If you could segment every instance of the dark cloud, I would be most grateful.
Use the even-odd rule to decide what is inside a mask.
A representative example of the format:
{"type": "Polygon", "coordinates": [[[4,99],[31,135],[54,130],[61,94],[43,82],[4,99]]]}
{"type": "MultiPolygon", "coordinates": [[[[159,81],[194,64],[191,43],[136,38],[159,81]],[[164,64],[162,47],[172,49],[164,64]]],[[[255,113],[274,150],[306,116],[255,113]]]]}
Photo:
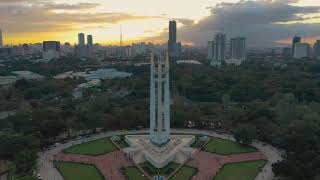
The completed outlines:
{"type": "Polygon", "coordinates": [[[276,40],[285,38],[296,33],[307,34],[311,36],[315,36],[320,35],[319,28],[320,30],[320,24],[315,23],[311,24],[296,23],[288,24],[283,23],[299,21],[310,20],[310,17],[303,17],[298,14],[308,15],[319,12],[320,7],[303,7],[290,5],[298,1],[294,0],[263,0],[261,1],[242,1],[238,3],[222,3],[211,8],[211,15],[194,24],[186,26],[179,30],[181,40],[193,42],[198,45],[203,45],[209,40],[213,38],[214,33],[221,31],[224,31],[229,36],[243,36],[248,37],[249,45],[254,46],[268,46],[273,45],[276,40]]]}

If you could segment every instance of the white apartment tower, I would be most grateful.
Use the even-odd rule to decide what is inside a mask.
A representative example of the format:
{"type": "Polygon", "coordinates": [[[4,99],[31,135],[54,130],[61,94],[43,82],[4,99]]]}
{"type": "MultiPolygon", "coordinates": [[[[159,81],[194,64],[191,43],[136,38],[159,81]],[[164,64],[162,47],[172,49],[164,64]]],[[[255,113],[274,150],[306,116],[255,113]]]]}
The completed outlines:
{"type": "Polygon", "coordinates": [[[293,57],[297,59],[306,58],[310,57],[309,56],[310,49],[310,45],[306,43],[296,43],[294,47],[294,52],[293,57]]]}
{"type": "Polygon", "coordinates": [[[167,51],[164,57],[160,52],[156,58],[152,52],[151,58],[150,93],[150,138],[152,143],[159,146],[165,145],[166,143],[170,141],[170,112],[169,77],[169,56],[167,51]]]}
{"type": "Polygon", "coordinates": [[[246,59],[246,38],[240,37],[236,37],[238,38],[233,38],[231,39],[230,54],[231,57],[229,58],[234,59],[241,60],[241,61],[246,59]]]}

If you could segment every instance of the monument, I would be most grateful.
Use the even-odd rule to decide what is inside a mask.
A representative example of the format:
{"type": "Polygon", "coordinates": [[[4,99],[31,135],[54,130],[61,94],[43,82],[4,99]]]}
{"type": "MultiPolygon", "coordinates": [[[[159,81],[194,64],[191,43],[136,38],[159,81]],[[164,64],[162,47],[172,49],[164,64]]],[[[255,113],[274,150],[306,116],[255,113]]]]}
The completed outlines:
{"type": "Polygon", "coordinates": [[[124,152],[130,156],[137,164],[148,161],[157,168],[161,168],[167,165],[169,162],[174,161],[178,163],[182,163],[191,157],[191,155],[195,149],[189,146],[195,141],[195,137],[192,135],[170,135],[170,101],[169,78],[169,56],[167,51],[165,54],[158,53],[156,57],[153,53],[151,54],[150,73],[150,128],[149,135],[127,135],[125,138],[126,142],[131,146],[124,149],[124,152]]]}
{"type": "Polygon", "coordinates": [[[166,52],[166,56],[165,61],[160,53],[156,62],[154,60],[154,54],[151,55],[150,78],[150,137],[153,144],[160,146],[165,145],[170,139],[170,112],[169,77],[169,58],[166,52]]]}

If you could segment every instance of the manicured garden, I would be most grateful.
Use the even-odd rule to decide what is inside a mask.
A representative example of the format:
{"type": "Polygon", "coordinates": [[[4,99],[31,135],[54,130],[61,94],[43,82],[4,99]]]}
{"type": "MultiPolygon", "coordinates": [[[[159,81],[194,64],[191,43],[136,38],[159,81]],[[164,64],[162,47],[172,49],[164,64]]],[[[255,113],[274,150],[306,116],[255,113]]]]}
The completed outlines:
{"type": "Polygon", "coordinates": [[[242,144],[235,142],[227,140],[216,138],[211,138],[211,140],[206,145],[203,149],[205,151],[218,154],[224,155],[235,154],[252,152],[256,152],[257,150],[257,149],[251,146],[242,144]]]}
{"type": "Polygon", "coordinates": [[[137,167],[128,167],[123,169],[124,173],[123,171],[124,175],[129,179],[127,180],[147,180],[149,179],[145,176],[144,175],[137,167]]]}
{"type": "Polygon", "coordinates": [[[93,141],[92,141],[78,145],[65,149],[64,152],[69,153],[79,154],[88,155],[93,155],[93,156],[105,154],[112,152],[117,150],[117,147],[113,144],[109,138],[102,138],[104,139],[100,139],[93,141]]]}
{"type": "Polygon", "coordinates": [[[194,168],[189,166],[183,166],[175,175],[170,178],[170,180],[189,180],[197,173],[197,169],[194,168]]]}
{"type": "Polygon", "coordinates": [[[55,165],[62,176],[63,176],[64,180],[104,180],[103,176],[102,176],[94,165],[89,165],[77,163],[65,162],[55,162],[55,165]]]}
{"type": "Polygon", "coordinates": [[[224,165],[217,175],[213,180],[235,180],[233,179],[242,180],[254,180],[255,178],[262,169],[267,162],[266,160],[261,160],[257,161],[247,162],[233,163],[224,165]]]}
{"type": "Polygon", "coordinates": [[[173,171],[179,167],[179,164],[175,163],[176,162],[171,162],[167,165],[164,167],[160,169],[159,169],[155,167],[150,163],[148,162],[143,162],[145,163],[141,163],[140,166],[143,170],[151,176],[160,175],[166,175],[164,176],[170,175],[173,171]]]}

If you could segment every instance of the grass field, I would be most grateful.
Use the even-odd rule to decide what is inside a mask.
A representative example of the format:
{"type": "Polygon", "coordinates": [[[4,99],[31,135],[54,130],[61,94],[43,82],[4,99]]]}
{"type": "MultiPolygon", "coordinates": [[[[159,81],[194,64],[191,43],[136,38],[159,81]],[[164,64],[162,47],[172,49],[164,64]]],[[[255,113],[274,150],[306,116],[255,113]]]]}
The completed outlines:
{"type": "Polygon", "coordinates": [[[113,144],[109,138],[104,138],[102,139],[101,139],[89,142],[71,147],[64,150],[64,152],[77,154],[90,155],[94,155],[92,156],[106,154],[114,151],[117,150],[116,146],[113,144]]]}
{"type": "Polygon", "coordinates": [[[170,178],[170,180],[188,180],[192,178],[197,172],[197,169],[187,166],[185,166],[180,169],[179,170],[175,175],[170,178]]]}
{"type": "Polygon", "coordinates": [[[222,139],[216,138],[212,138],[209,142],[204,148],[203,150],[206,151],[219,154],[225,155],[232,154],[236,154],[250,152],[256,152],[257,150],[257,149],[251,146],[245,145],[238,143],[222,139]]]}
{"type": "Polygon", "coordinates": [[[145,162],[141,164],[140,163],[140,167],[147,173],[151,176],[158,175],[159,172],[159,175],[166,175],[166,176],[170,174],[176,169],[179,167],[179,164],[172,162],[171,162],[166,166],[160,169],[159,169],[155,167],[150,163],[149,162],[145,162]]]}
{"type": "Polygon", "coordinates": [[[267,161],[263,160],[259,160],[259,161],[246,162],[236,163],[227,164],[224,166],[223,167],[218,174],[213,180],[236,180],[234,179],[241,180],[254,180],[257,175],[264,166],[265,165],[267,161]]]}
{"type": "Polygon", "coordinates": [[[148,180],[148,178],[142,175],[144,174],[141,172],[140,171],[138,168],[134,167],[128,167],[124,169],[124,173],[128,179],[129,180],[148,180]]]}
{"type": "Polygon", "coordinates": [[[55,162],[56,167],[64,178],[64,180],[104,180],[104,179],[95,166],[91,165],[86,165],[78,163],[62,162],[55,162]]]}
{"type": "Polygon", "coordinates": [[[121,139],[120,140],[115,142],[120,148],[125,148],[129,147],[129,145],[125,140],[125,135],[121,136],[121,139]]]}

